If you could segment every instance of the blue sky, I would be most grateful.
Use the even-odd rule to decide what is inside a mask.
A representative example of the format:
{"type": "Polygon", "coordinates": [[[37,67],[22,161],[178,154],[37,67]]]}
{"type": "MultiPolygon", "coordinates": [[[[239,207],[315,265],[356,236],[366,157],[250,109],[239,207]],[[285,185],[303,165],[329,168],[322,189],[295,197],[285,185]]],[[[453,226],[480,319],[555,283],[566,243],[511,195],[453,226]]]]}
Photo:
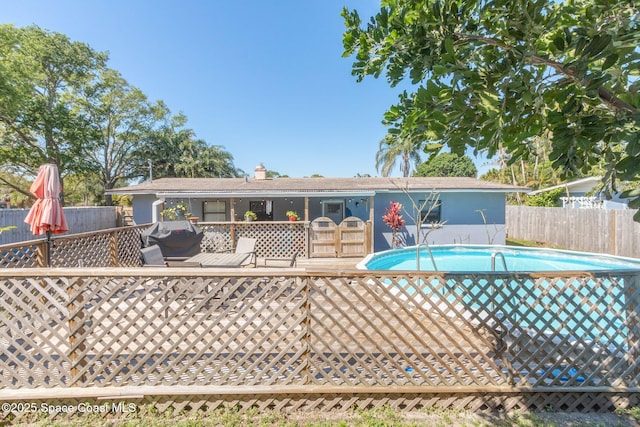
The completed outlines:
{"type": "Polygon", "coordinates": [[[2,3],[2,22],[18,26],[35,25],[48,30],[65,34],[72,40],[85,42],[96,50],[109,52],[108,66],[120,72],[130,84],[140,89],[152,100],[163,100],[174,114],[181,112],[188,117],[187,127],[194,130],[197,138],[222,146],[233,155],[235,166],[252,175],[254,167],[261,163],[270,170],[296,177],[318,174],[328,177],[350,177],[360,173],[376,176],[375,157],[379,142],[387,132],[381,121],[385,110],[396,102],[399,89],[391,89],[384,79],[367,78],[359,84],[351,74],[352,59],[342,58],[343,19],[340,15],[343,6],[357,10],[367,19],[379,9],[378,0],[231,0],[167,0],[163,1],[121,0],[100,1],[80,0],[22,0],[2,3]]]}

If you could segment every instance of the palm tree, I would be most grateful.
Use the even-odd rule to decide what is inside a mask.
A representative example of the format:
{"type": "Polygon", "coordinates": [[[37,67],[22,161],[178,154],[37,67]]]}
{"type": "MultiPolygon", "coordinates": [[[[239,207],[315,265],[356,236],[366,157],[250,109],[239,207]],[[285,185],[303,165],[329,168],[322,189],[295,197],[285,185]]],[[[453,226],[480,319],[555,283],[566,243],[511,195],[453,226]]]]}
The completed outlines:
{"type": "Polygon", "coordinates": [[[400,168],[404,177],[409,177],[412,164],[416,165],[420,163],[420,156],[419,152],[421,148],[421,144],[416,144],[409,139],[398,139],[390,135],[386,135],[379,143],[379,149],[376,155],[376,170],[385,177],[389,176],[395,166],[398,159],[401,159],[400,168]]]}

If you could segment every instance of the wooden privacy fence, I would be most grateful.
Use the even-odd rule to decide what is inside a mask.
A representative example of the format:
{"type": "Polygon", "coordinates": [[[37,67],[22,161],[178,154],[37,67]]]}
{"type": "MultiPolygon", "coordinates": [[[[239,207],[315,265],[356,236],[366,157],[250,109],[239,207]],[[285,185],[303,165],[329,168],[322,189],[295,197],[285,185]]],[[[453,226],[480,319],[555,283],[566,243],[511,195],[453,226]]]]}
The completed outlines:
{"type": "Polygon", "coordinates": [[[634,210],[588,209],[566,208],[551,208],[520,206],[506,206],[506,223],[508,236],[512,238],[552,243],[566,249],[609,254],[629,257],[640,258],[640,223],[633,221],[634,210]]]}
{"type": "Polygon", "coordinates": [[[246,409],[336,410],[387,406],[410,410],[433,406],[461,408],[475,411],[545,409],[572,411],[608,411],[640,404],[640,325],[638,317],[640,272],[525,274],[493,273],[464,274],[385,272],[309,272],[298,269],[250,269],[232,270],[156,268],[112,269],[0,269],[0,400],[9,401],[88,402],[110,398],[184,411],[214,410],[228,404],[246,409]]]}

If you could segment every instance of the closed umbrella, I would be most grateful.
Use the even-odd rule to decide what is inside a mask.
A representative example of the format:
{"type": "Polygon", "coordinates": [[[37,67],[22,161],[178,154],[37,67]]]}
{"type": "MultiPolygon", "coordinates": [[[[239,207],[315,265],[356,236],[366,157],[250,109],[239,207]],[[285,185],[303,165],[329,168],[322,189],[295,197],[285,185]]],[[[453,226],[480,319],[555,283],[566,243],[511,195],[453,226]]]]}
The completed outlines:
{"type": "Polygon", "coordinates": [[[51,235],[62,233],[68,231],[68,227],[59,197],[62,190],[57,167],[54,163],[48,163],[40,166],[37,177],[31,186],[29,191],[38,198],[27,215],[25,222],[31,225],[31,230],[34,235],[41,235],[46,233],[47,237],[47,265],[50,266],[50,253],[51,235]]]}

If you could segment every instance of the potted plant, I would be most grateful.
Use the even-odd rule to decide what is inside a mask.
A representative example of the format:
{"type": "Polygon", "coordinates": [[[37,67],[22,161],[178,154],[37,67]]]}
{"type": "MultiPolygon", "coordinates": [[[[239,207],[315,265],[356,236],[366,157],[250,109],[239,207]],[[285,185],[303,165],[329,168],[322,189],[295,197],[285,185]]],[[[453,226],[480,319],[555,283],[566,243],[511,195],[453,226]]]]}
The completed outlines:
{"type": "Polygon", "coordinates": [[[295,221],[299,221],[300,219],[299,214],[298,216],[297,212],[289,210],[285,214],[291,222],[295,221]]]}
{"type": "Polygon", "coordinates": [[[163,217],[165,217],[170,220],[178,220],[182,218],[186,219],[190,217],[192,213],[188,212],[188,207],[182,202],[177,202],[174,206],[167,208],[163,209],[160,213],[163,217]]]}
{"type": "Polygon", "coordinates": [[[257,214],[254,212],[250,210],[249,210],[244,213],[244,220],[248,222],[257,220],[257,214]]]}

